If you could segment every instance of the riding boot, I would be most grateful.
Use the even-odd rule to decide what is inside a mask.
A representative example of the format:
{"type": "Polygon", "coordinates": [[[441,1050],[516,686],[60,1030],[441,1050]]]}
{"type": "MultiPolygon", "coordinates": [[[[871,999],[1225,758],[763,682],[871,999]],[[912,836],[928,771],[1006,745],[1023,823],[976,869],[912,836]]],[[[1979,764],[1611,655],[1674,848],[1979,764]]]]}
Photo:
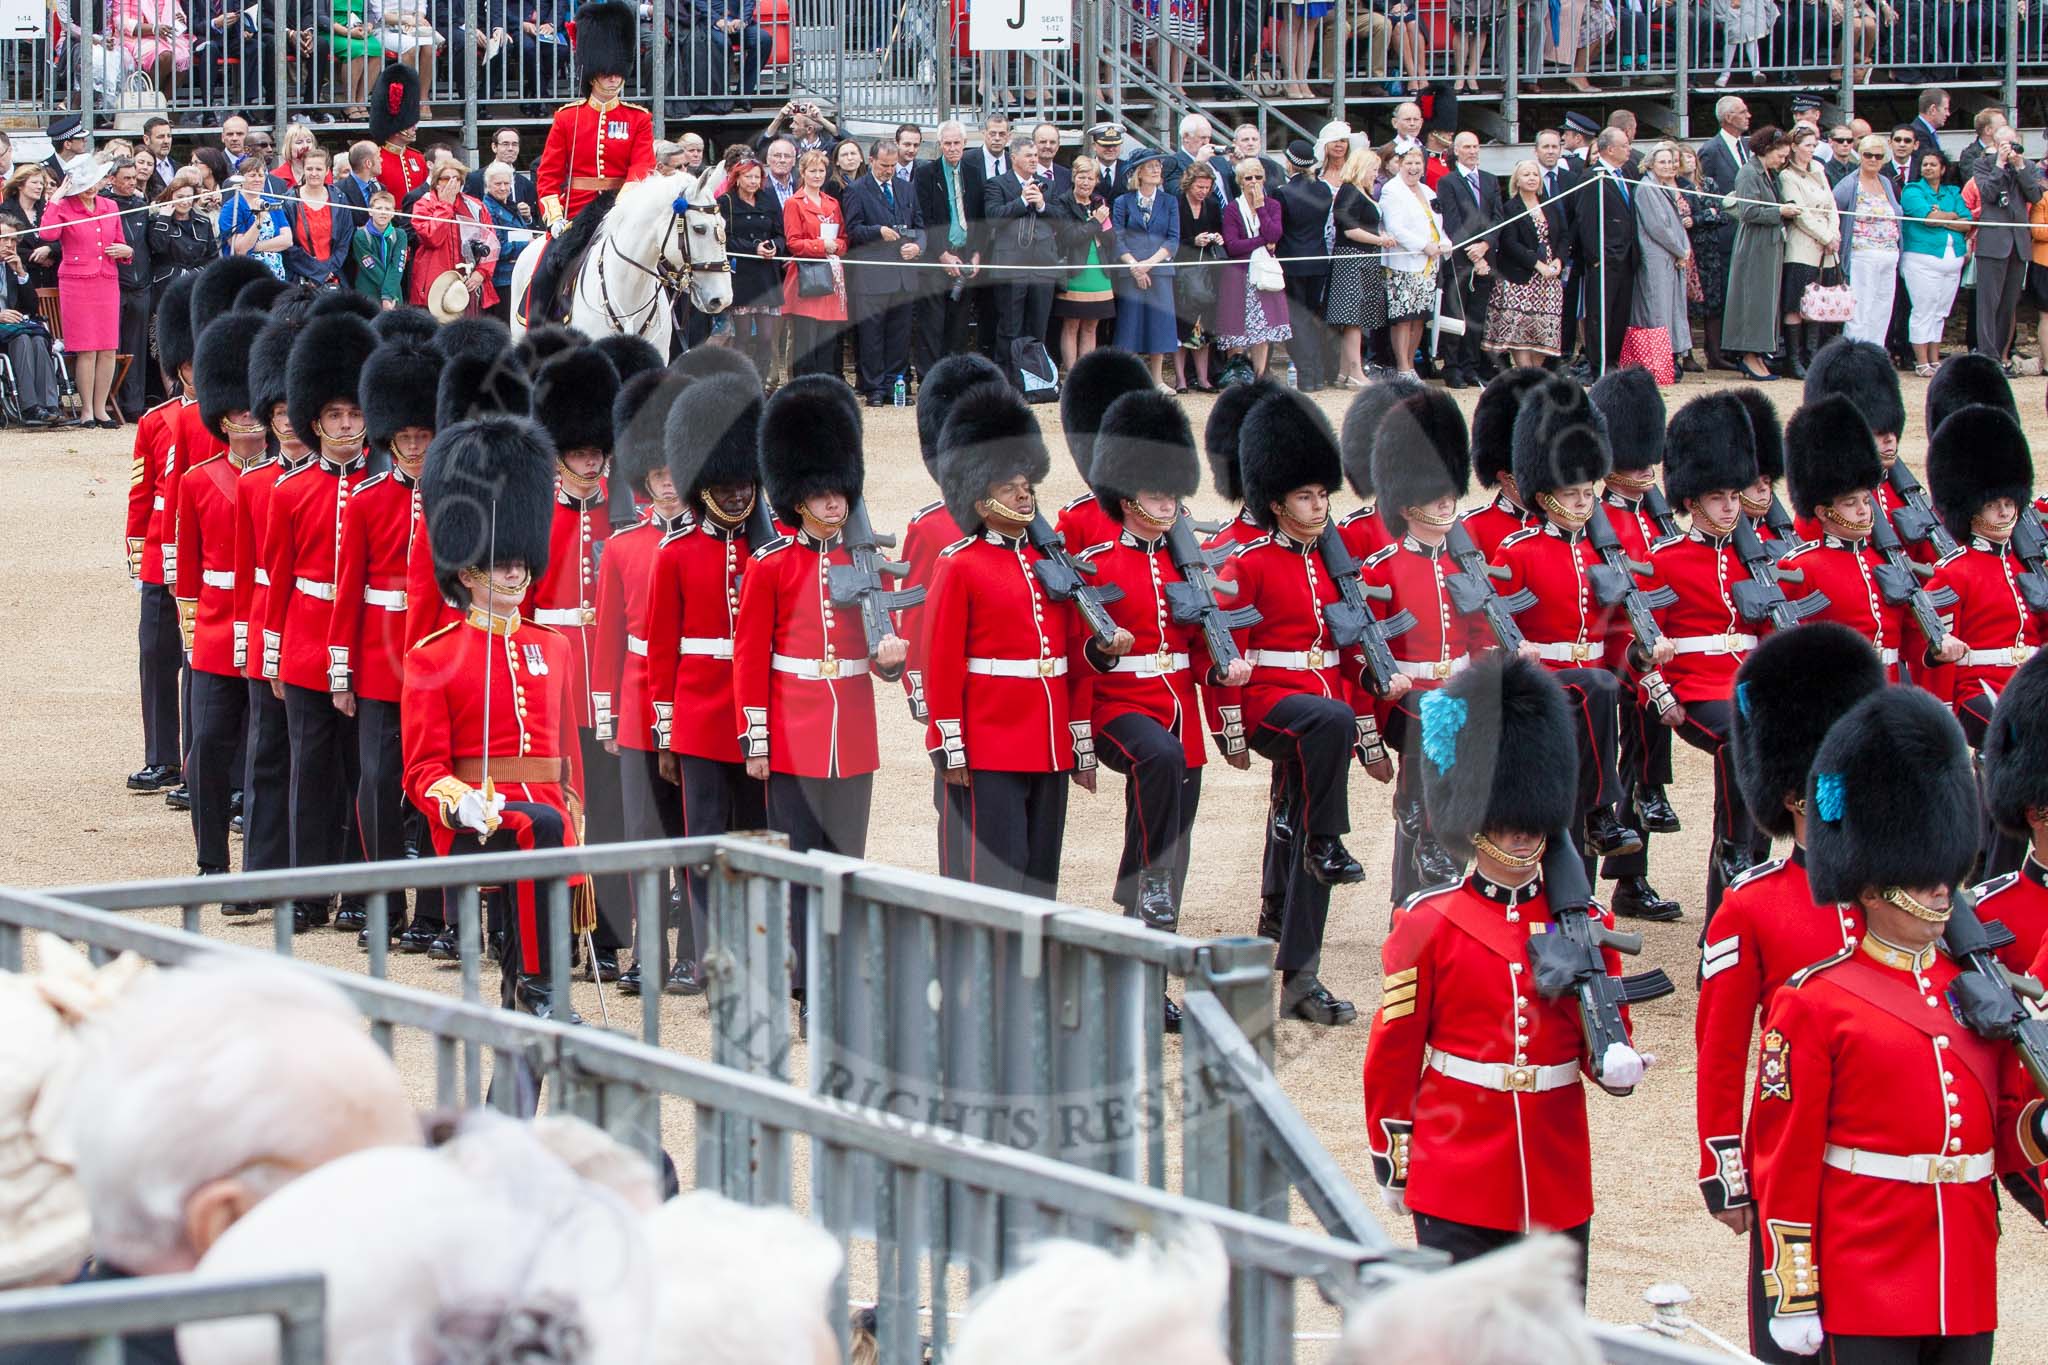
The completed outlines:
{"type": "Polygon", "coordinates": [[[1807,349],[1807,326],[1802,322],[1784,324],[1785,335],[1782,350],[1785,357],[1785,375],[1791,379],[1803,380],[1808,372],[1806,362],[1810,353],[1807,349]]]}
{"type": "Polygon", "coordinates": [[[1708,370],[1731,370],[1738,367],[1724,357],[1721,347],[1722,324],[1720,317],[1706,318],[1703,323],[1705,355],[1708,370]]]}

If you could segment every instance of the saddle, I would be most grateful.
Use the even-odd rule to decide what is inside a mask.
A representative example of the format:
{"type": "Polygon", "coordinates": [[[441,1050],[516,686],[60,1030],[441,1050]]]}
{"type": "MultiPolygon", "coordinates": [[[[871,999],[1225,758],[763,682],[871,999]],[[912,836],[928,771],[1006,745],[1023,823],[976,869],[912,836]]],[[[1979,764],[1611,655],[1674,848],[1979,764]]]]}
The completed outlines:
{"type": "Polygon", "coordinates": [[[559,238],[543,239],[533,247],[541,252],[524,301],[523,323],[530,328],[550,323],[567,324],[571,316],[573,287],[613,203],[616,192],[604,192],[596,196],[576,217],[559,238]]]}

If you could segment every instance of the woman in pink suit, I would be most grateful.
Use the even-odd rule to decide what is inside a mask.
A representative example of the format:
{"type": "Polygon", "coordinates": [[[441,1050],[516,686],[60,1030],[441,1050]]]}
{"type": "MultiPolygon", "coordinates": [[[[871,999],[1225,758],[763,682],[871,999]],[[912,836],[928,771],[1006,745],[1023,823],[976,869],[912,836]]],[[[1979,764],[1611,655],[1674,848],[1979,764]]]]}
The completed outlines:
{"type": "Polygon", "coordinates": [[[1222,233],[1225,251],[1232,264],[1220,267],[1216,323],[1217,337],[1231,357],[1246,355],[1257,377],[1265,376],[1271,343],[1292,339],[1284,293],[1257,290],[1245,261],[1261,246],[1271,255],[1281,237],[1281,210],[1278,201],[1269,197],[1265,183],[1267,169],[1264,160],[1254,157],[1242,160],[1235,169],[1239,196],[1222,207],[1222,233]]]}
{"type": "Polygon", "coordinates": [[[65,179],[38,230],[39,239],[60,249],[57,274],[63,342],[81,398],[80,426],[117,427],[121,424],[109,415],[108,402],[119,339],[119,263],[133,255],[114,205],[97,194],[111,167],[87,153],[67,163],[65,179]]]}
{"type": "Polygon", "coordinates": [[[119,37],[129,68],[150,73],[160,91],[170,94],[177,76],[191,70],[193,50],[189,21],[181,0],[116,0],[108,15],[113,32],[119,37]]]}

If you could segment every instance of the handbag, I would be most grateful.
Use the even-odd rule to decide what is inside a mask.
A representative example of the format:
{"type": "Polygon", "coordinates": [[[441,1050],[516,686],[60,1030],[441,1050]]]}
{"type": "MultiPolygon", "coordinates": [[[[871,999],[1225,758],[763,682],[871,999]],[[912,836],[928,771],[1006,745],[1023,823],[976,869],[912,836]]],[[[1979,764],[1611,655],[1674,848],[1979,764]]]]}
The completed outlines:
{"type": "Polygon", "coordinates": [[[1624,367],[1631,365],[1639,366],[1649,372],[1660,387],[1677,383],[1676,367],[1668,330],[1661,327],[1631,327],[1625,330],[1618,363],[1624,367]]]}
{"type": "Polygon", "coordinates": [[[1254,289],[1260,292],[1283,292],[1285,288],[1284,274],[1279,264],[1266,247],[1262,245],[1254,249],[1247,261],[1248,274],[1254,289]]]}
{"type": "MultiPolygon", "coordinates": [[[[1808,322],[1831,324],[1845,324],[1853,318],[1855,309],[1853,290],[1849,285],[1842,283],[1823,283],[1824,276],[1807,285],[1802,292],[1799,308],[1800,316],[1808,322]]],[[[1825,273],[1829,268],[1824,259],[1822,269],[1825,273]]]]}
{"type": "Polygon", "coordinates": [[[797,294],[802,298],[818,298],[832,295],[836,290],[836,283],[830,262],[826,260],[799,259],[796,263],[797,294]]]}
{"type": "Polygon", "coordinates": [[[1215,269],[1209,263],[1215,259],[1210,248],[1205,246],[1199,249],[1191,270],[1176,273],[1175,290],[1182,315],[1190,317],[1203,313],[1215,306],[1218,300],[1218,282],[1215,269]]]}

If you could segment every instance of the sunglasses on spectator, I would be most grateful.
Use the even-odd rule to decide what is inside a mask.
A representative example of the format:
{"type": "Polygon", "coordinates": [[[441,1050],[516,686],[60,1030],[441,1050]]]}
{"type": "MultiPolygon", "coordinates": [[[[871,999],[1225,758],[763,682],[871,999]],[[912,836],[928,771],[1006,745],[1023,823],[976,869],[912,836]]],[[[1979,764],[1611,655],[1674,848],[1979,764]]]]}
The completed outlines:
{"type": "Polygon", "coordinates": [[[1916,138],[1909,136],[1895,136],[1890,139],[1893,144],[1898,145],[1908,145],[1917,142],[1916,138]]]}
{"type": "Polygon", "coordinates": [[[1872,151],[1862,153],[1862,159],[1879,160],[1883,159],[1883,152],[1872,151]]]}
{"type": "Polygon", "coordinates": [[[1830,136],[1829,141],[1832,143],[1853,143],[1855,140],[1853,135],[1843,135],[1841,136],[1830,136]]]}

